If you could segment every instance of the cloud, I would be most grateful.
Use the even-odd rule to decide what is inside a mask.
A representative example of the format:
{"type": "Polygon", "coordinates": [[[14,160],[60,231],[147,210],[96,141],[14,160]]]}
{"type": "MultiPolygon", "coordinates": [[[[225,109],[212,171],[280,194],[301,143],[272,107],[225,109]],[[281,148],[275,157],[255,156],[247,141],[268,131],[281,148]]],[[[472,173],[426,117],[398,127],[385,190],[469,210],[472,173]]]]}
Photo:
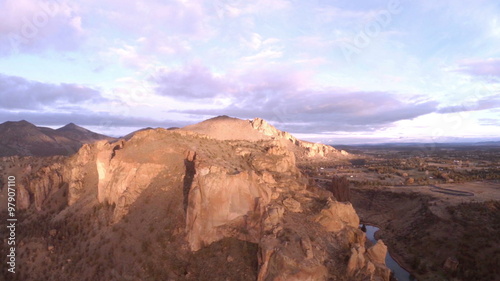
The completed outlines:
{"type": "Polygon", "coordinates": [[[436,111],[437,102],[431,101],[416,103],[399,101],[394,94],[379,92],[341,92],[324,90],[313,92],[299,92],[286,95],[282,94],[267,95],[262,92],[254,93],[252,97],[247,99],[243,102],[236,102],[222,109],[200,110],[185,110],[181,112],[201,115],[206,117],[216,115],[223,114],[245,118],[261,117],[274,122],[282,129],[296,133],[322,133],[340,131],[372,131],[389,126],[398,121],[416,118],[436,111]]]}
{"type": "Polygon", "coordinates": [[[229,90],[227,81],[223,81],[212,74],[208,68],[197,64],[192,64],[177,70],[162,70],[150,77],[150,80],[156,84],[156,93],[163,96],[171,96],[182,100],[189,99],[207,99],[216,97],[228,92],[229,90]]]}
{"type": "Polygon", "coordinates": [[[474,76],[495,77],[500,77],[500,59],[496,58],[494,59],[480,60],[463,62],[459,66],[458,71],[469,74],[474,76]]]}
{"type": "Polygon", "coordinates": [[[98,19],[92,21],[92,29],[97,32],[102,29],[107,30],[126,31],[126,36],[136,39],[141,38],[148,40],[150,45],[154,45],[158,49],[163,49],[162,43],[165,39],[165,45],[175,44],[172,38],[188,39],[192,40],[203,39],[207,39],[213,35],[211,27],[209,23],[214,16],[210,11],[203,1],[185,1],[173,0],[167,1],[161,0],[139,1],[128,1],[127,3],[117,0],[104,1],[90,0],[85,5],[89,7],[86,11],[86,16],[98,19]]]}
{"type": "Polygon", "coordinates": [[[306,71],[296,70],[286,65],[275,65],[269,68],[241,70],[230,72],[224,75],[215,76],[209,69],[198,65],[191,65],[181,69],[161,72],[155,76],[153,82],[157,83],[157,94],[172,97],[181,100],[224,99],[224,107],[213,109],[179,109],[174,112],[197,116],[201,119],[223,114],[244,118],[260,117],[279,123],[285,129],[297,133],[368,130],[372,131],[392,124],[398,121],[411,119],[437,111],[438,102],[426,99],[414,99],[410,101],[406,101],[398,97],[395,93],[379,91],[356,91],[333,87],[323,88],[315,87],[310,73],[306,71]]]}
{"type": "Polygon", "coordinates": [[[369,21],[374,19],[376,16],[381,14],[384,10],[353,10],[343,9],[338,7],[332,6],[324,6],[326,7],[316,8],[315,11],[318,19],[324,23],[328,23],[333,22],[345,24],[365,23],[369,21]]]}
{"type": "Polygon", "coordinates": [[[500,126],[500,121],[499,119],[487,118],[483,118],[479,119],[481,125],[488,126],[500,126]]]}
{"type": "Polygon", "coordinates": [[[236,68],[224,73],[215,75],[209,68],[199,64],[190,64],[178,69],[162,70],[151,76],[149,80],[154,84],[156,95],[172,97],[181,101],[191,101],[195,102],[211,100],[209,101],[221,100],[230,101],[235,105],[244,105],[248,107],[258,106],[261,100],[268,102],[281,98],[288,93],[292,94],[297,91],[303,88],[307,88],[310,74],[309,71],[301,70],[295,70],[289,65],[280,65],[270,64],[258,69],[252,67],[248,68],[236,68]]]}
{"type": "Polygon", "coordinates": [[[148,127],[182,127],[189,123],[185,121],[161,120],[157,120],[150,118],[146,118],[114,115],[106,113],[93,112],[81,109],[77,112],[66,113],[54,112],[41,113],[39,112],[15,112],[4,110],[0,110],[0,120],[21,120],[23,119],[38,125],[53,126],[61,126],[71,122],[75,123],[82,126],[96,126],[104,128],[117,127],[139,127],[143,128],[148,127]]]}
{"type": "Polygon", "coordinates": [[[254,55],[243,57],[242,60],[246,62],[257,63],[257,62],[268,61],[281,58],[283,56],[283,52],[281,50],[274,48],[269,48],[267,49],[262,51],[254,55]]]}
{"type": "Polygon", "coordinates": [[[437,112],[440,113],[453,113],[473,111],[478,111],[491,109],[500,108],[500,96],[496,95],[492,95],[478,100],[473,102],[465,102],[460,105],[456,105],[448,106],[440,108],[437,112]]]}
{"type": "Polygon", "coordinates": [[[51,84],[28,80],[20,77],[8,76],[0,74],[0,104],[0,108],[15,110],[18,109],[40,109],[46,106],[54,106],[63,105],[68,103],[73,104],[79,104],[105,101],[99,91],[82,85],[62,83],[60,84],[51,84]]]}
{"type": "Polygon", "coordinates": [[[0,17],[2,20],[0,23],[0,55],[10,54],[20,52],[36,53],[48,49],[59,51],[73,50],[79,47],[84,37],[84,31],[82,25],[82,19],[75,7],[69,4],[64,0],[48,0],[42,1],[20,0],[6,0],[0,2],[0,17]]]}
{"type": "Polygon", "coordinates": [[[232,1],[217,0],[213,1],[216,14],[220,17],[239,17],[247,15],[257,15],[270,14],[271,12],[282,11],[290,8],[293,4],[289,1],[283,0],[268,0],[246,1],[236,0],[238,1],[232,1]]]}

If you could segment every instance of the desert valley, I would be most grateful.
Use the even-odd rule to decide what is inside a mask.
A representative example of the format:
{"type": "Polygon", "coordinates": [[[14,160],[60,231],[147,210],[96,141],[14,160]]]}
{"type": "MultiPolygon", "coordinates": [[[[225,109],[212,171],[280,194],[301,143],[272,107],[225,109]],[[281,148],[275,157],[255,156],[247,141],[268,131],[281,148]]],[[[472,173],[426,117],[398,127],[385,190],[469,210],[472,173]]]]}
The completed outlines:
{"type": "MultiPolygon", "coordinates": [[[[500,146],[496,143],[461,146],[420,145],[332,146],[300,140],[259,118],[247,120],[221,116],[181,128],[148,128],[117,138],[96,134],[72,123],[56,130],[36,126],[26,121],[0,123],[1,221],[9,221],[9,186],[15,187],[15,274],[9,271],[9,266],[2,266],[2,276],[7,280],[348,280],[500,280],[500,244],[500,146]],[[395,264],[403,273],[394,274],[391,270],[395,264]],[[393,261],[385,263],[388,252],[393,261]],[[373,227],[380,229],[373,237],[373,227]]],[[[8,253],[12,247],[4,234],[1,253],[8,253]]],[[[2,264],[7,265],[10,257],[3,255],[2,264]]]]}

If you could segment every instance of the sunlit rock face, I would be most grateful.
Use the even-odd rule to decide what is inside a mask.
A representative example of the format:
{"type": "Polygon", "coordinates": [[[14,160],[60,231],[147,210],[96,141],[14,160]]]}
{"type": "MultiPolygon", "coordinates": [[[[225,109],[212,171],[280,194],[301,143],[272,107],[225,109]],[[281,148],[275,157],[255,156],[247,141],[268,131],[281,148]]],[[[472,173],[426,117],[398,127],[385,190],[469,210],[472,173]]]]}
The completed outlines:
{"type": "Polygon", "coordinates": [[[22,159],[13,156],[10,160],[14,165],[19,167],[17,169],[13,168],[18,172],[12,174],[22,175],[17,177],[16,187],[17,191],[16,205],[18,210],[26,210],[32,206],[38,211],[42,210],[52,195],[62,190],[64,183],[63,179],[66,172],[64,165],[57,161],[63,159],[59,157],[48,158],[43,164],[36,167],[29,162],[35,158],[29,157],[22,159]],[[24,164],[20,164],[20,162],[24,162],[24,164]]]}
{"type": "Polygon", "coordinates": [[[319,143],[315,143],[299,140],[287,132],[281,131],[277,129],[264,120],[260,118],[256,118],[249,121],[253,128],[264,135],[278,140],[285,141],[294,145],[295,147],[296,153],[303,157],[309,158],[322,157],[322,158],[331,156],[332,157],[346,156],[348,153],[344,151],[339,151],[334,148],[330,146],[319,143]]]}
{"type": "Polygon", "coordinates": [[[323,225],[328,231],[337,232],[342,230],[347,227],[358,228],[360,220],[354,209],[350,203],[344,203],[336,201],[329,201],[327,207],[320,212],[316,217],[316,221],[323,225]]]}
{"type": "Polygon", "coordinates": [[[340,151],[330,146],[319,143],[315,143],[299,140],[289,133],[278,129],[273,126],[266,121],[260,118],[256,118],[249,120],[243,120],[226,116],[219,116],[194,125],[185,126],[182,130],[191,131],[206,135],[212,138],[222,140],[246,140],[250,141],[269,140],[274,140],[284,146],[289,150],[294,152],[298,160],[302,161],[315,158],[334,158],[349,157],[348,153],[344,151],[340,151]]]}
{"type": "Polygon", "coordinates": [[[390,280],[390,271],[385,264],[385,258],[387,254],[387,248],[382,240],[378,240],[376,244],[367,249],[360,244],[355,244],[351,251],[351,255],[349,260],[347,270],[349,275],[356,280],[366,278],[370,278],[367,280],[375,280],[386,281],[390,280]]]}
{"type": "Polygon", "coordinates": [[[267,215],[267,207],[273,198],[278,198],[283,190],[299,190],[305,188],[304,184],[294,181],[302,176],[295,165],[295,156],[277,143],[270,141],[260,149],[252,151],[243,157],[237,154],[228,161],[246,167],[246,169],[235,169],[206,158],[200,152],[186,159],[190,164],[192,158],[194,169],[190,171],[194,174],[192,183],[189,189],[186,228],[190,245],[193,250],[199,250],[203,245],[207,245],[224,237],[235,236],[256,243],[260,240],[262,217],[267,215]]]}

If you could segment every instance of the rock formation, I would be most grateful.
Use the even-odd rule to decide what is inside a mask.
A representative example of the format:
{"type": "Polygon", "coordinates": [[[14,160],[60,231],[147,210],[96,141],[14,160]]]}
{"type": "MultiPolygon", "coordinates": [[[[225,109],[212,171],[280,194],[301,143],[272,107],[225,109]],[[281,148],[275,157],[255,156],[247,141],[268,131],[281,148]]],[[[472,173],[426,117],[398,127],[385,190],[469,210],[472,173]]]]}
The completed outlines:
{"type": "MultiPolygon", "coordinates": [[[[59,219],[78,213],[100,214],[92,223],[94,229],[101,223],[109,225],[104,235],[120,239],[116,227],[129,225],[133,217],[143,213],[152,213],[148,220],[164,226],[158,229],[151,223],[148,229],[160,236],[168,233],[168,246],[179,258],[179,264],[164,272],[176,280],[191,280],[196,266],[189,257],[203,254],[207,249],[233,239],[257,245],[257,253],[252,257],[257,263],[258,271],[254,277],[258,280],[366,280],[389,280],[389,272],[382,258],[387,250],[382,241],[365,251],[365,235],[359,228],[359,219],[351,204],[335,201],[317,191],[317,187],[307,185],[308,181],[296,167],[296,156],[289,146],[303,143],[287,133],[281,132],[258,118],[247,124],[255,126],[252,132],[272,136],[254,141],[228,139],[222,140],[187,130],[152,129],[140,131],[125,139],[113,142],[105,141],[84,145],[73,157],[48,159],[48,163],[32,169],[21,181],[19,192],[23,207],[46,211],[46,203],[58,194],[67,194],[63,207],[51,211],[59,219]],[[98,211],[104,205],[110,213],[98,211]],[[178,272],[181,264],[185,270],[178,272]]],[[[51,242],[64,243],[64,232],[56,226],[49,226],[51,242]]],[[[225,262],[236,263],[242,251],[224,257],[225,262]]],[[[324,146],[319,153],[338,153],[335,149],[324,146]]],[[[56,252],[63,247],[57,245],[48,252],[56,252]]],[[[140,227],[145,229],[148,222],[141,221],[140,227]]],[[[150,248],[142,242],[142,252],[150,248]]]]}
{"type": "Polygon", "coordinates": [[[326,228],[327,231],[335,232],[339,232],[347,227],[358,228],[360,222],[358,217],[354,209],[350,203],[343,203],[336,201],[328,200],[326,208],[322,210],[317,216],[315,220],[326,228]]]}
{"type": "Polygon", "coordinates": [[[349,259],[347,270],[352,279],[357,280],[359,279],[364,280],[372,280],[381,281],[390,279],[390,270],[385,265],[385,257],[387,253],[387,248],[382,240],[378,240],[376,244],[367,250],[360,244],[356,244],[351,250],[351,255],[349,259]]]}
{"type": "Polygon", "coordinates": [[[348,156],[348,153],[342,150],[337,150],[330,146],[319,143],[315,143],[299,140],[287,132],[279,130],[261,118],[255,118],[251,120],[243,120],[226,116],[219,116],[194,125],[185,126],[182,130],[187,130],[204,134],[219,140],[246,140],[250,141],[267,140],[275,140],[282,143],[288,150],[293,151],[300,160],[311,158],[320,158],[331,157],[335,158],[348,156]]]}
{"type": "Polygon", "coordinates": [[[336,177],[336,176],[332,178],[332,181],[329,187],[329,191],[331,191],[333,195],[338,201],[345,202],[350,202],[351,200],[349,182],[346,177],[336,177]]]}

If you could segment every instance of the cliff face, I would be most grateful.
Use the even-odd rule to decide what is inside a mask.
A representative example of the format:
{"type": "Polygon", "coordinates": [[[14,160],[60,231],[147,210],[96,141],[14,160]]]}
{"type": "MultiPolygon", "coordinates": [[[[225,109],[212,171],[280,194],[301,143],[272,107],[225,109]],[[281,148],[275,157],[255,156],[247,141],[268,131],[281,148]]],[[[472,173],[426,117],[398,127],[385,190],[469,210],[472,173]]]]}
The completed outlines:
{"type": "Polygon", "coordinates": [[[190,152],[193,156],[187,159],[188,163],[193,163],[194,169],[190,172],[194,174],[193,181],[189,189],[186,228],[191,249],[197,250],[206,245],[225,237],[235,236],[256,243],[260,240],[261,232],[261,221],[271,200],[279,197],[284,188],[291,190],[300,190],[305,188],[304,184],[294,181],[302,176],[295,166],[295,156],[275,142],[269,142],[259,151],[251,151],[240,148],[231,162],[243,164],[243,167],[229,167],[195,152],[190,152]],[[283,180],[275,181],[279,177],[283,180]]]}
{"type": "Polygon", "coordinates": [[[260,118],[255,118],[249,121],[253,128],[264,135],[276,139],[285,141],[285,143],[295,145],[293,146],[288,146],[297,153],[301,157],[312,158],[319,157],[323,158],[328,157],[339,157],[348,155],[348,153],[342,150],[338,150],[330,146],[319,143],[314,143],[300,140],[296,138],[287,132],[281,131],[277,129],[266,121],[260,118]]]}
{"type": "MultiPolygon", "coordinates": [[[[89,204],[102,204],[112,207],[108,222],[111,229],[117,225],[127,225],[134,212],[149,213],[169,209],[167,215],[154,215],[155,222],[174,221],[157,230],[158,235],[169,232],[170,237],[182,237],[179,241],[170,238],[170,246],[180,257],[197,254],[226,239],[236,239],[257,245],[258,251],[254,258],[258,265],[257,280],[264,280],[366,280],[388,280],[389,272],[380,258],[387,249],[378,244],[365,251],[365,234],[358,229],[359,218],[350,204],[332,201],[327,193],[307,184],[307,180],[296,167],[295,155],[284,142],[277,138],[255,142],[236,140],[221,141],[189,131],[156,129],[138,132],[129,139],[111,143],[104,141],[85,146],[75,155],[35,169],[22,181],[26,182],[20,197],[25,209],[31,205],[41,211],[50,196],[66,191],[65,205],[58,217],[89,204]],[[161,202],[158,191],[169,195],[161,202]],[[151,190],[157,190],[155,194],[148,195],[151,190]]],[[[264,134],[278,135],[294,145],[301,143],[288,134],[278,132],[254,120],[258,130],[263,130],[264,134]]],[[[177,276],[180,280],[191,280],[188,274],[183,277],[177,276]]],[[[220,264],[210,264],[214,268],[220,264]]]]}
{"type": "Polygon", "coordinates": [[[338,150],[330,146],[319,143],[315,143],[299,140],[289,133],[284,131],[279,130],[261,118],[255,118],[251,120],[243,120],[226,116],[219,116],[194,125],[187,126],[181,129],[191,131],[206,135],[215,139],[222,140],[246,140],[250,141],[269,140],[274,140],[281,143],[289,150],[294,151],[299,161],[310,159],[336,158],[348,156],[348,153],[342,150],[338,150]]]}

